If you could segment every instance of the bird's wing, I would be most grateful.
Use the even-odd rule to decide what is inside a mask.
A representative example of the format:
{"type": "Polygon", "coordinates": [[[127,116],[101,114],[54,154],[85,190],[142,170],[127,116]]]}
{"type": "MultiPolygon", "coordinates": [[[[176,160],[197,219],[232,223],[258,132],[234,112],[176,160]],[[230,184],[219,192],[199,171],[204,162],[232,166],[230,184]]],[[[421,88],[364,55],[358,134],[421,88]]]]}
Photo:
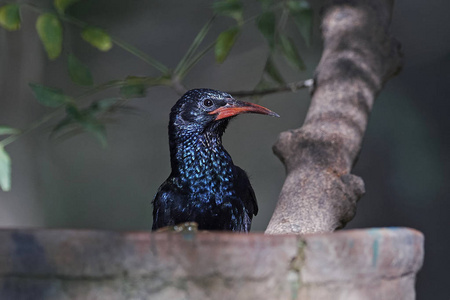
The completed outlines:
{"type": "Polygon", "coordinates": [[[180,196],[176,191],[170,179],[168,179],[161,185],[153,201],[153,223],[152,230],[155,230],[159,228],[176,224],[176,211],[173,206],[180,202],[179,200],[180,196]]]}
{"type": "Polygon", "coordinates": [[[237,166],[236,165],[236,170],[238,175],[237,177],[237,181],[239,185],[240,195],[244,195],[243,198],[245,208],[248,215],[250,219],[250,221],[253,216],[253,215],[257,215],[258,211],[258,206],[255,194],[253,189],[248,178],[248,176],[244,170],[237,166]]]}

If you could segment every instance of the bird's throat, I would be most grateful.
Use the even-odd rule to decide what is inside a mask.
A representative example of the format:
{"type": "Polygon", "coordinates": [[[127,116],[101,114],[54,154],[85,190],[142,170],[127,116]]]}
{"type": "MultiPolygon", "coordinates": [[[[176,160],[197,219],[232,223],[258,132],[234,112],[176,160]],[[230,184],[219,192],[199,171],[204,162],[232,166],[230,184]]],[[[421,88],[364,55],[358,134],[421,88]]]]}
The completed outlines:
{"type": "Polygon", "coordinates": [[[224,191],[233,179],[234,169],[234,165],[230,156],[223,146],[221,139],[221,135],[215,132],[207,131],[202,133],[179,136],[176,142],[171,142],[171,155],[172,175],[178,178],[179,184],[190,189],[192,193],[201,193],[207,191],[214,193],[217,191],[224,191]]]}

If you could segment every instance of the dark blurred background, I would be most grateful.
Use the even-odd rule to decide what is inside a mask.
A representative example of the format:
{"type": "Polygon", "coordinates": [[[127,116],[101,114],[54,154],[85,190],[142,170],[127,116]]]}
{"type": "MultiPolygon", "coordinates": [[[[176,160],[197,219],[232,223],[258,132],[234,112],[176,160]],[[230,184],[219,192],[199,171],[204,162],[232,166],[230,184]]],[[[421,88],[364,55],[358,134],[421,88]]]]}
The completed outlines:
{"type": "MultiPolygon", "coordinates": [[[[416,228],[425,234],[426,257],[424,266],[418,277],[417,290],[419,299],[448,299],[448,269],[450,265],[450,222],[447,216],[450,211],[449,159],[449,124],[447,99],[450,92],[450,26],[446,26],[450,2],[442,0],[428,1],[409,0],[396,2],[391,31],[402,43],[405,55],[405,66],[400,75],[388,82],[376,101],[370,120],[361,155],[354,172],[365,180],[367,193],[360,201],[356,217],[346,228],[401,226],[416,228]]],[[[151,226],[151,200],[159,185],[170,173],[167,137],[168,112],[179,96],[169,88],[160,87],[149,90],[147,96],[129,103],[137,113],[116,116],[117,122],[108,126],[108,147],[104,150],[92,136],[84,134],[62,141],[49,140],[52,122],[9,145],[7,149],[12,159],[12,191],[0,193],[0,227],[91,228],[121,230],[148,230],[151,226]]],[[[210,1],[99,1],[82,1],[71,8],[70,13],[91,24],[105,28],[112,34],[128,42],[173,68],[186,51],[196,34],[211,16],[210,1]]],[[[224,143],[236,163],[248,171],[259,201],[260,213],[254,220],[253,230],[263,231],[267,225],[284,179],[284,168],[272,153],[271,147],[281,131],[301,126],[309,104],[309,93],[305,89],[295,94],[285,93],[264,97],[258,102],[280,114],[282,118],[277,119],[251,115],[242,116],[234,120],[224,136],[224,143]]],[[[0,123],[23,129],[50,111],[37,103],[28,86],[29,81],[62,88],[68,93],[77,94],[83,90],[70,82],[64,57],[51,62],[47,59],[34,28],[36,13],[24,10],[22,29],[17,32],[0,31],[0,123]]],[[[216,64],[211,52],[191,71],[185,82],[187,88],[206,87],[230,91],[252,89],[259,80],[268,50],[265,42],[254,26],[248,25],[223,66],[216,64]]],[[[72,52],[90,67],[97,83],[132,75],[147,76],[156,75],[155,71],[135,57],[117,47],[103,54],[82,41],[76,28],[65,26],[64,54],[72,52]]],[[[307,48],[298,36],[298,46],[308,68],[304,73],[295,72],[281,59],[277,62],[287,82],[309,79],[321,57],[321,43],[316,15],[313,47],[307,48]]],[[[228,18],[219,18],[207,38],[207,44],[233,23],[228,18]]],[[[259,10],[257,1],[245,1],[247,16],[259,10]]],[[[323,1],[310,1],[317,14],[323,1]]],[[[49,1],[34,1],[37,5],[50,6],[49,1]]]]}

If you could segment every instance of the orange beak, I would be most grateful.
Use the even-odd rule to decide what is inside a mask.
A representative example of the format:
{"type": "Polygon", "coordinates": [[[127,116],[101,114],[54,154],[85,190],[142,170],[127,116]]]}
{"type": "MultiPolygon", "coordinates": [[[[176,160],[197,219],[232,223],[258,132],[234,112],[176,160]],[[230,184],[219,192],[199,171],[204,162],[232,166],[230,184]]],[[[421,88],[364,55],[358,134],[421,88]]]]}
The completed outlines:
{"type": "Polygon", "coordinates": [[[278,114],[262,106],[256,104],[232,99],[232,101],[228,102],[226,105],[216,109],[216,110],[209,112],[209,114],[217,114],[216,119],[214,120],[218,120],[235,116],[239,114],[248,113],[252,113],[268,115],[278,117],[280,116],[278,114]]]}

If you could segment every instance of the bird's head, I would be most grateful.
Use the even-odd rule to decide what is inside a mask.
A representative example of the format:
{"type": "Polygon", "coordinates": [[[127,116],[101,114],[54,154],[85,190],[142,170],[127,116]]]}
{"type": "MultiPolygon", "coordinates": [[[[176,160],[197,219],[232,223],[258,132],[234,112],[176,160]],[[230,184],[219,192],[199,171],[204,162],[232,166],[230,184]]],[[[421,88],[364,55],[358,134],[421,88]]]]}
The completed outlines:
{"type": "Polygon", "coordinates": [[[175,127],[182,128],[193,129],[203,131],[207,130],[223,132],[229,121],[233,117],[239,114],[246,113],[253,113],[269,115],[278,117],[278,114],[262,106],[252,103],[236,100],[230,94],[216,90],[206,89],[195,89],[187,92],[179,99],[172,109],[170,118],[171,122],[175,127]]]}

